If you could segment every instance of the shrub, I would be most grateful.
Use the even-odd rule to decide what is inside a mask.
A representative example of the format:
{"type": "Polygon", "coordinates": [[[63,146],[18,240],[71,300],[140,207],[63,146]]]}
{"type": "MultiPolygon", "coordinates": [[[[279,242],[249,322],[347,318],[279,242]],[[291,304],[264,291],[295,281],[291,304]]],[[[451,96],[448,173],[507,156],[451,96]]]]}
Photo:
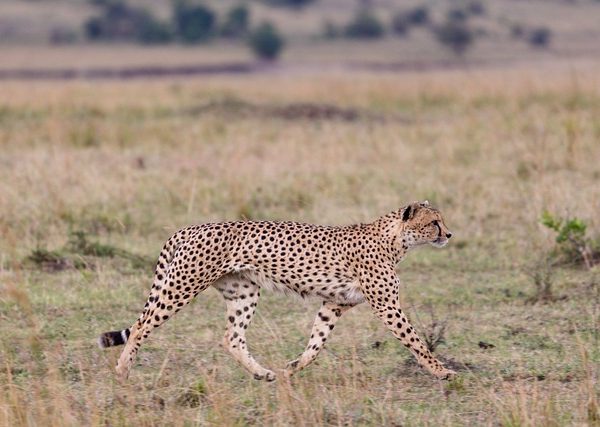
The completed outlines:
{"type": "Polygon", "coordinates": [[[250,13],[248,7],[245,5],[239,5],[231,8],[228,12],[220,32],[222,36],[230,38],[239,38],[247,35],[248,31],[250,13]]]}
{"type": "Polygon", "coordinates": [[[357,38],[381,38],[384,34],[384,27],[377,17],[367,9],[363,9],[358,11],[352,21],[346,26],[345,33],[348,37],[357,38]]]}
{"type": "Polygon", "coordinates": [[[548,228],[556,232],[556,242],[558,246],[556,253],[568,262],[575,263],[579,263],[583,262],[586,267],[590,269],[597,263],[600,256],[600,251],[594,249],[596,245],[591,239],[586,236],[587,224],[583,221],[577,218],[559,218],[546,211],[542,214],[541,223],[548,228]]]}
{"type": "Polygon", "coordinates": [[[101,17],[92,17],[84,22],[84,32],[87,38],[91,40],[96,40],[102,38],[103,34],[103,23],[101,17]]]}
{"type": "Polygon", "coordinates": [[[448,21],[436,29],[435,34],[439,42],[451,49],[458,55],[462,55],[473,42],[474,40],[473,34],[469,27],[465,23],[452,21],[448,21]]]}
{"type": "Polygon", "coordinates": [[[534,293],[527,300],[527,302],[534,303],[549,303],[558,300],[553,291],[554,273],[552,262],[549,257],[546,256],[542,258],[526,271],[527,275],[532,279],[535,289],[534,293]]]}
{"type": "Polygon", "coordinates": [[[425,6],[420,6],[406,12],[406,16],[409,23],[417,26],[421,25],[425,25],[429,23],[429,9],[425,6]]]}
{"type": "Polygon", "coordinates": [[[84,24],[84,31],[88,39],[93,40],[137,40],[146,43],[153,43],[166,42],[171,39],[171,33],[167,24],[160,22],[150,13],[142,9],[130,7],[125,3],[118,0],[99,3],[103,9],[100,15],[89,18],[84,24]]]}
{"type": "Polygon", "coordinates": [[[249,41],[250,45],[256,56],[262,59],[272,60],[278,57],[284,45],[283,37],[280,35],[277,29],[272,23],[265,22],[260,25],[250,34],[249,41]]]}
{"type": "Polygon", "coordinates": [[[181,40],[187,43],[197,43],[205,41],[211,38],[215,34],[216,15],[212,10],[205,6],[200,4],[194,5],[189,4],[183,1],[179,1],[175,3],[173,20],[177,34],[181,40]]]}
{"type": "Polygon", "coordinates": [[[532,30],[528,37],[528,41],[531,46],[538,47],[547,47],[550,42],[551,36],[551,32],[548,28],[540,27],[532,30]]]}
{"type": "Polygon", "coordinates": [[[148,14],[141,21],[137,30],[137,40],[142,43],[147,44],[161,44],[170,42],[173,37],[172,30],[168,24],[156,20],[153,16],[148,14]]]}

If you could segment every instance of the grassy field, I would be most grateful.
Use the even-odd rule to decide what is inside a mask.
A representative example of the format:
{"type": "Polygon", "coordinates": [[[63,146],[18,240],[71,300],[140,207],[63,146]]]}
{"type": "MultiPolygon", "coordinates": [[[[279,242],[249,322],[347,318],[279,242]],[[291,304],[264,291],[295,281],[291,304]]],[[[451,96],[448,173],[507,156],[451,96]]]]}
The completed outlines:
{"type": "MultiPolygon", "coordinates": [[[[600,303],[600,270],[555,265],[551,270],[552,298],[537,298],[533,275],[555,245],[553,234],[539,224],[543,210],[584,219],[592,236],[600,232],[600,64],[582,63],[549,67],[412,74],[275,75],[133,82],[3,82],[0,115],[0,425],[492,425],[515,426],[599,425],[600,303]],[[461,374],[452,382],[439,382],[416,366],[409,354],[363,305],[352,310],[339,323],[318,361],[289,382],[255,382],[219,346],[225,324],[224,302],[212,288],[149,338],[126,386],[115,381],[113,370],[120,348],[100,351],[95,344],[98,333],[130,325],[140,312],[151,284],[152,262],[168,235],[186,224],[235,219],[284,219],[331,224],[365,222],[417,199],[428,199],[441,210],[455,237],[445,250],[423,249],[413,252],[399,268],[402,304],[422,335],[445,325],[445,341],[435,353],[461,374]]],[[[266,367],[281,368],[303,349],[318,302],[265,294],[249,333],[249,348],[266,367]]]]}

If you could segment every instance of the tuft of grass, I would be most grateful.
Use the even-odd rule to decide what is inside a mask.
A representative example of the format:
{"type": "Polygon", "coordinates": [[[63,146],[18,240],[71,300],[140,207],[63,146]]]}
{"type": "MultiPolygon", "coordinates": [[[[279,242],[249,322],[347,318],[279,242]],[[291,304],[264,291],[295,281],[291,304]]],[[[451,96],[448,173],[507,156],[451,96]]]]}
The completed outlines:
{"type": "Polygon", "coordinates": [[[37,247],[26,258],[27,262],[45,271],[55,272],[73,268],[80,269],[92,267],[93,258],[119,258],[128,261],[133,268],[140,269],[151,268],[153,262],[150,258],[135,254],[121,248],[108,244],[101,243],[97,241],[90,240],[87,233],[79,230],[80,231],[71,231],[67,244],[59,250],[52,251],[37,247]]]}
{"type": "Polygon", "coordinates": [[[529,297],[527,301],[530,303],[550,303],[554,302],[558,299],[553,290],[553,286],[555,278],[554,266],[550,258],[547,256],[536,263],[526,272],[533,282],[535,289],[534,294],[529,297]]]}

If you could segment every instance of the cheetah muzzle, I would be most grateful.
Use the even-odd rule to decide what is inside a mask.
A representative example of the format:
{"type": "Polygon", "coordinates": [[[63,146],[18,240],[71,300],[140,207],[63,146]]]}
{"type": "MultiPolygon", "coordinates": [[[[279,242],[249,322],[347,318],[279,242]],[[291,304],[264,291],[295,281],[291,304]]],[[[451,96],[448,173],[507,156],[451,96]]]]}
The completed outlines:
{"type": "Polygon", "coordinates": [[[169,238],[160,253],[150,294],[139,319],[128,329],[103,333],[99,341],[101,348],[125,344],[116,368],[119,379],[126,379],[141,345],[151,332],[188,304],[197,295],[211,285],[222,293],[227,309],[227,326],[222,345],[255,379],[273,381],[276,373],[261,366],[248,351],[245,334],[254,313],[262,289],[276,289],[319,298],[324,301],[316,316],[307,346],[298,358],[288,363],[283,373],[288,377],[308,366],[319,354],[336,323],[347,310],[366,301],[394,336],[413,353],[418,362],[439,379],[449,379],[456,373],[444,367],[430,352],[417,335],[398,303],[399,283],[395,268],[411,248],[428,243],[437,247],[445,246],[452,235],[446,227],[440,213],[425,201],[413,203],[379,218],[372,223],[346,226],[324,226],[292,222],[244,221],[203,224],[184,228],[169,238]]]}

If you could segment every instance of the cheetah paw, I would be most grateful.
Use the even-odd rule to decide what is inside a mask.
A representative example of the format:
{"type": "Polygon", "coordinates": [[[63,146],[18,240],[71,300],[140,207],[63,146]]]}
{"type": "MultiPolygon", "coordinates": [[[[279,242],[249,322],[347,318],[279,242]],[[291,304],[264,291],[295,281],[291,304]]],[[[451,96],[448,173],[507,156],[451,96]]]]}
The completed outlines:
{"type": "Polygon", "coordinates": [[[276,378],[276,374],[273,372],[269,370],[265,370],[265,372],[260,374],[259,373],[255,373],[254,375],[254,379],[259,380],[264,380],[268,382],[273,382],[276,378]]]}
{"type": "Polygon", "coordinates": [[[454,371],[449,369],[445,369],[435,375],[437,378],[441,380],[451,380],[457,376],[457,373],[454,371]]]}

